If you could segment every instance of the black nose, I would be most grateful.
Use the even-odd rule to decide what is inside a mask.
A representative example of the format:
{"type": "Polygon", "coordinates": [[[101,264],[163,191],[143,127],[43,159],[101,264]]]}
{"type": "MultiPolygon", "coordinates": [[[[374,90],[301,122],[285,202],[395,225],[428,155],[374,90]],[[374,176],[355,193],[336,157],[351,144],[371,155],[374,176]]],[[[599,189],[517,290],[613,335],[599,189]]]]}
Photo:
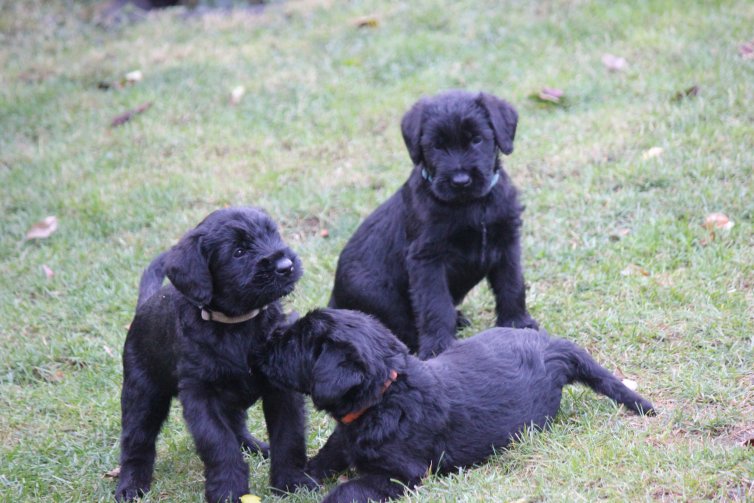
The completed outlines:
{"type": "Polygon", "coordinates": [[[452,176],[451,180],[451,184],[456,187],[465,187],[471,184],[471,179],[469,175],[465,173],[457,173],[452,176]]]}
{"type": "Polygon", "coordinates": [[[275,263],[275,269],[276,273],[283,275],[289,275],[293,270],[293,261],[286,257],[278,259],[275,263]]]}

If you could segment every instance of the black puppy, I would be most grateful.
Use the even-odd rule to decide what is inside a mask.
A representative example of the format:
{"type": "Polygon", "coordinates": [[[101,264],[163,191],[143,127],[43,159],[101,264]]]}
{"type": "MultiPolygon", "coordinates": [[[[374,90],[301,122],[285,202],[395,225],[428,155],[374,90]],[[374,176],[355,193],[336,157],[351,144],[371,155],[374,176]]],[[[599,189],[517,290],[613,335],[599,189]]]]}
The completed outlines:
{"type": "Polygon", "coordinates": [[[406,113],[401,124],[403,136],[411,158],[415,166],[407,182],[361,224],[340,255],[329,307],[359,310],[374,315],[422,358],[441,353],[454,339],[457,326],[469,323],[454,308],[476,284],[486,277],[495,295],[498,326],[538,328],[526,310],[524,281],[521,266],[519,238],[522,208],[517,199],[517,191],[502,167],[497,152],[512,153],[518,115],[510,104],[489,94],[451,91],[433,97],[421,99],[406,113]]]}
{"type": "Polygon", "coordinates": [[[485,460],[495,450],[506,446],[527,427],[544,428],[558,411],[564,385],[580,381],[637,413],[653,413],[652,405],[599,365],[583,349],[566,340],[549,337],[546,332],[529,329],[495,328],[458,342],[434,359],[423,361],[409,354],[406,347],[377,320],[361,313],[344,310],[322,310],[309,313],[286,329],[277,332],[267,346],[263,372],[280,384],[310,395],[315,406],[334,416],[340,423],[326,445],[310,462],[307,473],[323,478],[354,465],[360,476],[331,490],[324,502],[382,501],[401,496],[405,489],[416,486],[430,469],[441,474],[485,460]]]}
{"type": "Polygon", "coordinates": [[[253,357],[272,331],[286,320],[278,300],[291,292],[302,273],[299,259],[282,241],[272,220],[263,211],[252,208],[230,208],[213,212],[169,250],[156,258],[142,276],[136,313],[128,332],[123,354],[124,376],[122,395],[121,473],[116,493],[117,500],[130,500],[149,490],[154,463],[156,438],[169,410],[172,397],[177,395],[183,406],[183,414],[205,467],[206,499],[215,502],[229,498],[235,501],[248,491],[249,469],[242,456],[241,446],[267,454],[267,445],[251,436],[246,429],[246,409],[261,396],[271,447],[271,486],[280,490],[288,490],[297,485],[315,487],[315,483],[304,474],[305,457],[305,422],[303,400],[300,394],[282,390],[259,373],[253,357]],[[165,274],[173,283],[160,289],[165,274]]]}

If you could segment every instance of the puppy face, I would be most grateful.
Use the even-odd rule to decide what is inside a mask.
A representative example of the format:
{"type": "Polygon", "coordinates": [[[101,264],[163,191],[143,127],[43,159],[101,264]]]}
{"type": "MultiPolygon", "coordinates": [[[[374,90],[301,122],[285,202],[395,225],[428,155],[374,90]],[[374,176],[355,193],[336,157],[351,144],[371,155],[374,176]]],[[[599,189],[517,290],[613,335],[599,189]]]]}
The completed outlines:
{"type": "Polygon", "coordinates": [[[239,315],[263,306],[292,292],[296,281],[302,276],[301,260],[282,241],[275,225],[266,213],[256,208],[229,208],[213,212],[194,229],[184,236],[171,250],[166,259],[166,274],[177,290],[199,307],[207,306],[229,315],[239,315]]]}
{"type": "Polygon", "coordinates": [[[498,148],[507,155],[513,151],[513,141],[518,120],[516,110],[507,102],[486,93],[474,94],[463,91],[450,91],[433,97],[421,99],[405,114],[401,125],[403,137],[414,164],[422,167],[424,176],[434,195],[444,202],[465,202],[483,197],[489,192],[496,181],[496,175],[500,167],[497,155],[498,148]]]}
{"type": "Polygon", "coordinates": [[[265,362],[262,367],[270,379],[296,391],[310,395],[315,406],[338,417],[374,404],[381,395],[385,381],[393,370],[402,372],[409,350],[389,330],[372,317],[356,311],[332,309],[322,309],[311,312],[271,339],[265,350],[265,362]]]}

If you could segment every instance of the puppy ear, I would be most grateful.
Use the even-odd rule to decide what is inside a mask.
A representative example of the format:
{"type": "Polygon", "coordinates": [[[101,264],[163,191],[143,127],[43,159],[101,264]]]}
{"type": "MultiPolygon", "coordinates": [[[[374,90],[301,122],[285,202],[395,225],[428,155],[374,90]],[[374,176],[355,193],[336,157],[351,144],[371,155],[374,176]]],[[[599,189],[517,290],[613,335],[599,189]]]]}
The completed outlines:
{"type": "Polygon", "coordinates": [[[210,303],[212,296],[212,281],[207,260],[201,249],[201,236],[197,233],[192,232],[183,237],[167,254],[165,262],[165,271],[168,278],[178,291],[199,307],[203,307],[210,303]]]}
{"type": "Polygon", "coordinates": [[[507,155],[513,153],[513,141],[515,136],[518,119],[518,115],[515,109],[509,103],[490,94],[486,93],[480,93],[478,100],[482,107],[486,109],[494,132],[496,142],[501,151],[507,155]]]}
{"type": "Polygon", "coordinates": [[[351,389],[363,383],[365,377],[363,372],[358,368],[358,364],[346,358],[343,352],[333,347],[325,347],[322,351],[312,370],[311,395],[313,403],[320,408],[334,409],[344,405],[343,401],[348,401],[348,397],[345,396],[351,389]]]}
{"type": "Polygon", "coordinates": [[[421,144],[420,142],[421,138],[425,100],[421,99],[415,103],[407,113],[402,117],[401,126],[402,135],[412,161],[416,165],[420,164],[423,158],[421,144]]]}

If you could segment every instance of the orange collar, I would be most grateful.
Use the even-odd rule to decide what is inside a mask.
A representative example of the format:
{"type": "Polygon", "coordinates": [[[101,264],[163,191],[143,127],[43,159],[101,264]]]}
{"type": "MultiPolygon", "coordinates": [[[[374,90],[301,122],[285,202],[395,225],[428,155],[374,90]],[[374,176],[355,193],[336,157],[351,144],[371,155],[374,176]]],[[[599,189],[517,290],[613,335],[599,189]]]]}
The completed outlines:
{"type": "MultiPolygon", "coordinates": [[[[349,424],[351,423],[363,415],[371,406],[371,405],[361,409],[357,411],[351,412],[343,416],[339,421],[344,424],[349,424]]],[[[391,368],[388,379],[384,382],[383,387],[381,393],[383,395],[397,378],[398,374],[396,370],[392,369],[391,368]]]]}

